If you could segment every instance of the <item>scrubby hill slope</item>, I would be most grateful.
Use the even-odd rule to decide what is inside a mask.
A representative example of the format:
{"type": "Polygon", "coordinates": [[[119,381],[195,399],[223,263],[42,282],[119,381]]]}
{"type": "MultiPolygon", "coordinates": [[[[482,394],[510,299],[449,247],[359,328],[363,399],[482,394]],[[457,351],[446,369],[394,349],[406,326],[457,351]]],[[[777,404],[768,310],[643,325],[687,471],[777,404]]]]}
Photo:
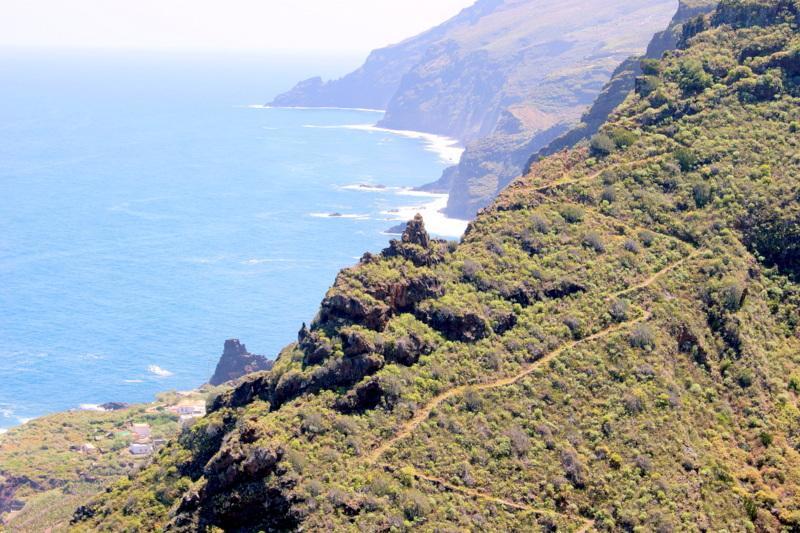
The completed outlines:
{"type": "Polygon", "coordinates": [[[563,152],[538,162],[477,217],[459,245],[429,240],[419,219],[380,256],[366,255],[358,265],[341,273],[324,300],[319,315],[280,356],[271,372],[254,376],[215,401],[215,411],[170,445],[141,474],[119,483],[76,515],[76,530],[249,531],[302,528],[307,531],[471,530],[790,531],[800,530],[800,299],[797,225],[800,221],[800,3],[794,0],[724,0],[714,14],[686,26],[683,48],[646,67],[637,89],[586,149],[563,152]]]}

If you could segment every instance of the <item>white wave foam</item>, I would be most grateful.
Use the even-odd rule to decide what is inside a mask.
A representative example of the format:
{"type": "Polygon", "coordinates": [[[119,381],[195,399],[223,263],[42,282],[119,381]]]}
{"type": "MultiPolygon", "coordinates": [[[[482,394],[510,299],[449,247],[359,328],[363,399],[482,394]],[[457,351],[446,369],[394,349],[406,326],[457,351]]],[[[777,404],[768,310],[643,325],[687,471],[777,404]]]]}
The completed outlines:
{"type": "Polygon", "coordinates": [[[14,414],[14,413],[13,409],[7,408],[0,408],[0,415],[4,418],[12,418],[14,414]]]}
{"type": "Polygon", "coordinates": [[[303,106],[274,106],[253,104],[253,105],[244,106],[251,109],[281,109],[304,110],[328,110],[349,111],[369,113],[378,113],[383,114],[386,112],[380,109],[364,108],[351,108],[345,107],[323,106],[319,107],[303,106]]]}
{"type": "Polygon", "coordinates": [[[383,128],[370,124],[354,124],[352,125],[338,125],[332,126],[322,125],[305,125],[306,128],[327,129],[346,129],[378,133],[391,134],[413,139],[421,140],[425,145],[425,149],[438,155],[441,161],[449,165],[457,164],[459,161],[464,151],[458,140],[448,137],[429,133],[406,130],[398,130],[383,128]]]}
{"type": "Polygon", "coordinates": [[[309,213],[309,216],[316,218],[325,218],[363,220],[369,220],[370,216],[367,214],[344,214],[336,212],[332,213],[320,213],[309,213]]]}
{"type": "Polygon", "coordinates": [[[424,204],[400,207],[396,209],[384,211],[380,214],[388,216],[388,220],[402,223],[413,219],[416,214],[422,215],[424,220],[426,229],[432,234],[442,237],[461,237],[470,221],[447,217],[443,212],[447,204],[449,195],[445,194],[423,193],[414,190],[414,196],[428,197],[433,198],[431,202],[424,204]]]}
{"type": "Polygon", "coordinates": [[[0,428],[0,435],[4,434],[8,432],[8,429],[4,428],[0,428]]]}
{"type": "Polygon", "coordinates": [[[17,422],[18,420],[19,424],[24,425],[28,423],[33,420],[35,419],[32,417],[24,418],[26,417],[17,417],[17,422]]]}
{"type": "Polygon", "coordinates": [[[376,185],[365,183],[359,184],[352,184],[339,187],[343,190],[348,190],[364,192],[387,192],[396,191],[401,188],[395,187],[391,187],[380,185],[376,185]]]}
{"type": "Polygon", "coordinates": [[[132,384],[144,383],[143,382],[143,380],[139,379],[127,379],[122,381],[125,383],[132,384]]]}
{"type": "Polygon", "coordinates": [[[150,373],[158,377],[169,377],[173,375],[173,372],[162,368],[156,365],[149,365],[147,369],[150,373]]]}
{"type": "Polygon", "coordinates": [[[94,404],[80,404],[79,406],[79,410],[84,411],[100,412],[104,412],[105,410],[100,405],[94,404]]]}

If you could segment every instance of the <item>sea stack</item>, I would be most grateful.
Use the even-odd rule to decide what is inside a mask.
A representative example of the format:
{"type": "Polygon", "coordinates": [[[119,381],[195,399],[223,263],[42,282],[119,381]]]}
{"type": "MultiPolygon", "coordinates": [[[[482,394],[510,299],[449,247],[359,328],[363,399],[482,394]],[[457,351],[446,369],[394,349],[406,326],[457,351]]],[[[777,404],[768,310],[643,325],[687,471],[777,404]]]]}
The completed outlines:
{"type": "Polygon", "coordinates": [[[230,339],[225,341],[224,350],[214,374],[208,383],[215,386],[238,379],[248,374],[261,371],[266,371],[272,368],[273,362],[265,357],[261,355],[252,354],[248,352],[246,346],[237,339],[230,339]]]}

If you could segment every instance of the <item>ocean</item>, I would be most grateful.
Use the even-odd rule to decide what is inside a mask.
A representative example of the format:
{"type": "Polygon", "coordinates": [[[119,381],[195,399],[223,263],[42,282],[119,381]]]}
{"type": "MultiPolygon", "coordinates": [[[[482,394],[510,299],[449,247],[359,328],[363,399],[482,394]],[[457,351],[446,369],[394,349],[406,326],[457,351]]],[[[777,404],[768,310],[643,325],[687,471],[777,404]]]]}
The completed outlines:
{"type": "Polygon", "coordinates": [[[272,356],[295,338],[302,321],[310,322],[338,270],[354,263],[366,251],[380,251],[391,237],[385,231],[421,210],[435,234],[457,239],[466,224],[437,214],[447,197],[414,193],[408,189],[434,180],[461,152],[447,139],[407,132],[392,132],[371,127],[382,115],[376,111],[329,109],[270,109],[260,105],[298,80],[319,73],[330,76],[345,72],[354,65],[325,59],[130,53],[63,52],[0,50],[0,431],[44,414],[113,401],[150,402],[159,391],[192,389],[209,380],[227,338],[240,338],[251,352],[272,356]]]}

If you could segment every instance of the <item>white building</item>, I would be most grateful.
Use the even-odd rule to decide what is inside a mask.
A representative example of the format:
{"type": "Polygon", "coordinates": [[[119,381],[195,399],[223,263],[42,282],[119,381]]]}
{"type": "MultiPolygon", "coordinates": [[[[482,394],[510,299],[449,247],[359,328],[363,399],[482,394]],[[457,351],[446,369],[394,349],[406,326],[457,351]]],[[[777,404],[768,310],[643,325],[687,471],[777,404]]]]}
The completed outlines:
{"type": "Polygon", "coordinates": [[[186,403],[170,407],[169,410],[175,414],[181,416],[187,415],[197,417],[205,416],[206,412],[205,404],[201,403],[194,403],[190,404],[186,403]]]}
{"type": "Polygon", "coordinates": [[[153,454],[154,449],[153,444],[148,442],[137,442],[130,445],[129,450],[132,455],[136,455],[140,456],[153,454]]]}

